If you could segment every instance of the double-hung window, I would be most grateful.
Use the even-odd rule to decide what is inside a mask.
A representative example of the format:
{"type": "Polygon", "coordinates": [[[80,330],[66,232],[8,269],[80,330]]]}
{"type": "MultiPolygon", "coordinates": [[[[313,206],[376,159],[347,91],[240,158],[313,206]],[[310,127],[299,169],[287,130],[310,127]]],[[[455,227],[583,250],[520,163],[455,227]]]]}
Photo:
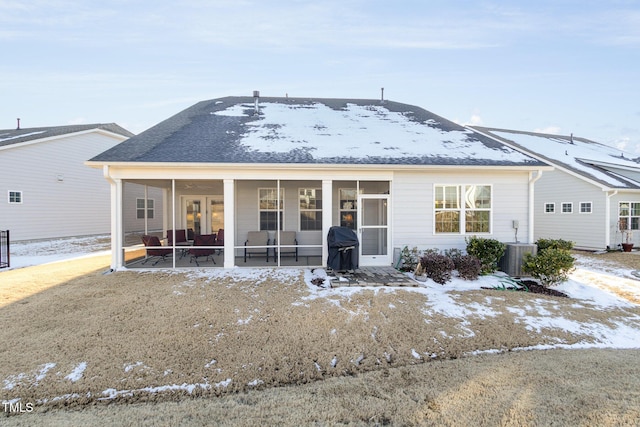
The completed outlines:
{"type": "Polygon", "coordinates": [[[303,188],[299,190],[299,201],[300,223],[300,231],[315,231],[322,230],[322,189],[313,189],[303,188]]]}
{"type": "Polygon", "coordinates": [[[491,233],[492,189],[490,185],[437,185],[434,192],[435,222],[435,233],[491,233]]]}
{"type": "Polygon", "coordinates": [[[619,230],[640,230],[640,202],[619,202],[619,230]]]}
{"type": "Polygon", "coordinates": [[[284,211],[283,213],[284,199],[284,189],[280,187],[279,194],[279,203],[278,200],[278,188],[261,188],[258,190],[259,194],[259,215],[260,231],[274,231],[278,229],[282,230],[284,211]]]}

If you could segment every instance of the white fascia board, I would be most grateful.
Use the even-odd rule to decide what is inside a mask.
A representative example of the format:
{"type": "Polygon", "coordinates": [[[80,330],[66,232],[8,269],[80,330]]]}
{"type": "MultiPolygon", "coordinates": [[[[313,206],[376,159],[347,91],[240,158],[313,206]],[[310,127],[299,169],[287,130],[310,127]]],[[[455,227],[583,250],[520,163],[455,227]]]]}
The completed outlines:
{"type": "MultiPolygon", "coordinates": [[[[20,143],[12,144],[0,147],[0,151],[15,148],[23,147],[36,144],[43,143],[85,134],[92,133],[100,133],[106,136],[112,137],[122,142],[130,138],[129,137],[119,134],[103,130],[103,129],[95,128],[77,132],[69,133],[42,138],[34,139],[29,141],[25,141],[20,143]]],[[[103,167],[100,164],[99,167],[103,167]]]]}

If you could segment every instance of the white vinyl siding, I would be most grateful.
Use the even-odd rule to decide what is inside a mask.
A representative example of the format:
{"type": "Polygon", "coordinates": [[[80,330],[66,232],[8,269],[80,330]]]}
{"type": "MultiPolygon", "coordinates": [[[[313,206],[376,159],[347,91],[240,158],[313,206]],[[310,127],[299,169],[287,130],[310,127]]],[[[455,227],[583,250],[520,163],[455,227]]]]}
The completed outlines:
{"type": "Polygon", "coordinates": [[[85,166],[85,161],[121,142],[125,137],[118,138],[96,132],[73,135],[26,145],[9,146],[0,150],[0,190],[6,195],[8,191],[21,190],[24,202],[20,205],[0,204],[0,216],[3,228],[11,230],[11,236],[14,241],[110,233],[110,187],[101,170],[85,166]]]}
{"type": "MultiPolygon", "coordinates": [[[[575,247],[587,249],[602,249],[606,248],[605,237],[608,226],[605,222],[606,214],[606,193],[599,187],[591,184],[581,179],[556,169],[557,170],[544,172],[540,180],[535,183],[535,199],[538,206],[544,204],[555,203],[556,215],[535,213],[534,236],[535,240],[542,238],[549,239],[562,239],[569,240],[575,243],[575,247]],[[570,203],[579,211],[580,202],[591,201],[591,214],[577,215],[562,213],[562,203],[570,203]]],[[[613,222],[617,222],[617,205],[612,201],[612,210],[616,212],[611,217],[613,222]]]]}
{"type": "Polygon", "coordinates": [[[399,248],[406,246],[422,249],[437,248],[448,249],[453,248],[464,249],[466,245],[465,238],[475,233],[434,233],[435,210],[434,206],[435,186],[445,182],[449,185],[485,185],[491,182],[492,225],[490,234],[484,233],[480,235],[506,242],[514,241],[513,219],[520,221],[518,240],[522,242],[526,240],[529,230],[527,225],[528,213],[528,172],[504,172],[455,170],[457,171],[411,172],[395,172],[391,190],[393,214],[392,233],[393,238],[392,247],[399,248]]]}

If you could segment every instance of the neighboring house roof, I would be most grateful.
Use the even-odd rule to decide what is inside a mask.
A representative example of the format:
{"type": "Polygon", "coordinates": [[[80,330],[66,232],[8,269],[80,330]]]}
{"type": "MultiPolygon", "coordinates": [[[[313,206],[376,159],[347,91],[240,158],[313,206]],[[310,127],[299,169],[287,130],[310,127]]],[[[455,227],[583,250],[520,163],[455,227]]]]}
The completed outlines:
{"type": "Polygon", "coordinates": [[[0,130],[0,147],[2,147],[48,138],[96,129],[100,129],[106,131],[128,137],[135,135],[114,123],[107,123],[105,124],[89,124],[31,128],[0,130]]]}
{"type": "Polygon", "coordinates": [[[501,143],[461,126],[418,107],[389,101],[344,99],[260,98],[256,114],[254,97],[226,97],[200,102],[168,119],[93,158],[90,162],[183,163],[257,163],[413,165],[452,165],[547,166],[545,164],[501,143]]]}
{"type": "Polygon", "coordinates": [[[572,172],[603,187],[613,189],[640,189],[640,159],[613,147],[598,143],[581,137],[548,134],[475,126],[471,126],[476,130],[549,163],[555,166],[572,172]]]}

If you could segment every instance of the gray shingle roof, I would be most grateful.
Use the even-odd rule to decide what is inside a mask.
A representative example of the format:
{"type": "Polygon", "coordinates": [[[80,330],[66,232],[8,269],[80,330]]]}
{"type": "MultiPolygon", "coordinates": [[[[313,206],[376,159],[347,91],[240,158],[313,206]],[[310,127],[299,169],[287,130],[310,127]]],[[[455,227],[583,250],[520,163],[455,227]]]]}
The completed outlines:
{"type": "Polygon", "coordinates": [[[135,162],[146,163],[163,162],[199,163],[354,164],[475,165],[541,166],[545,164],[492,139],[470,130],[418,107],[390,101],[351,99],[260,98],[258,114],[252,97],[226,97],[199,102],[142,133],[129,139],[91,159],[96,162],[135,162]]]}
{"type": "Polygon", "coordinates": [[[105,124],[89,124],[61,126],[30,128],[0,130],[0,147],[47,138],[80,132],[95,129],[100,129],[128,137],[135,135],[114,123],[107,123],[105,124]]]}

